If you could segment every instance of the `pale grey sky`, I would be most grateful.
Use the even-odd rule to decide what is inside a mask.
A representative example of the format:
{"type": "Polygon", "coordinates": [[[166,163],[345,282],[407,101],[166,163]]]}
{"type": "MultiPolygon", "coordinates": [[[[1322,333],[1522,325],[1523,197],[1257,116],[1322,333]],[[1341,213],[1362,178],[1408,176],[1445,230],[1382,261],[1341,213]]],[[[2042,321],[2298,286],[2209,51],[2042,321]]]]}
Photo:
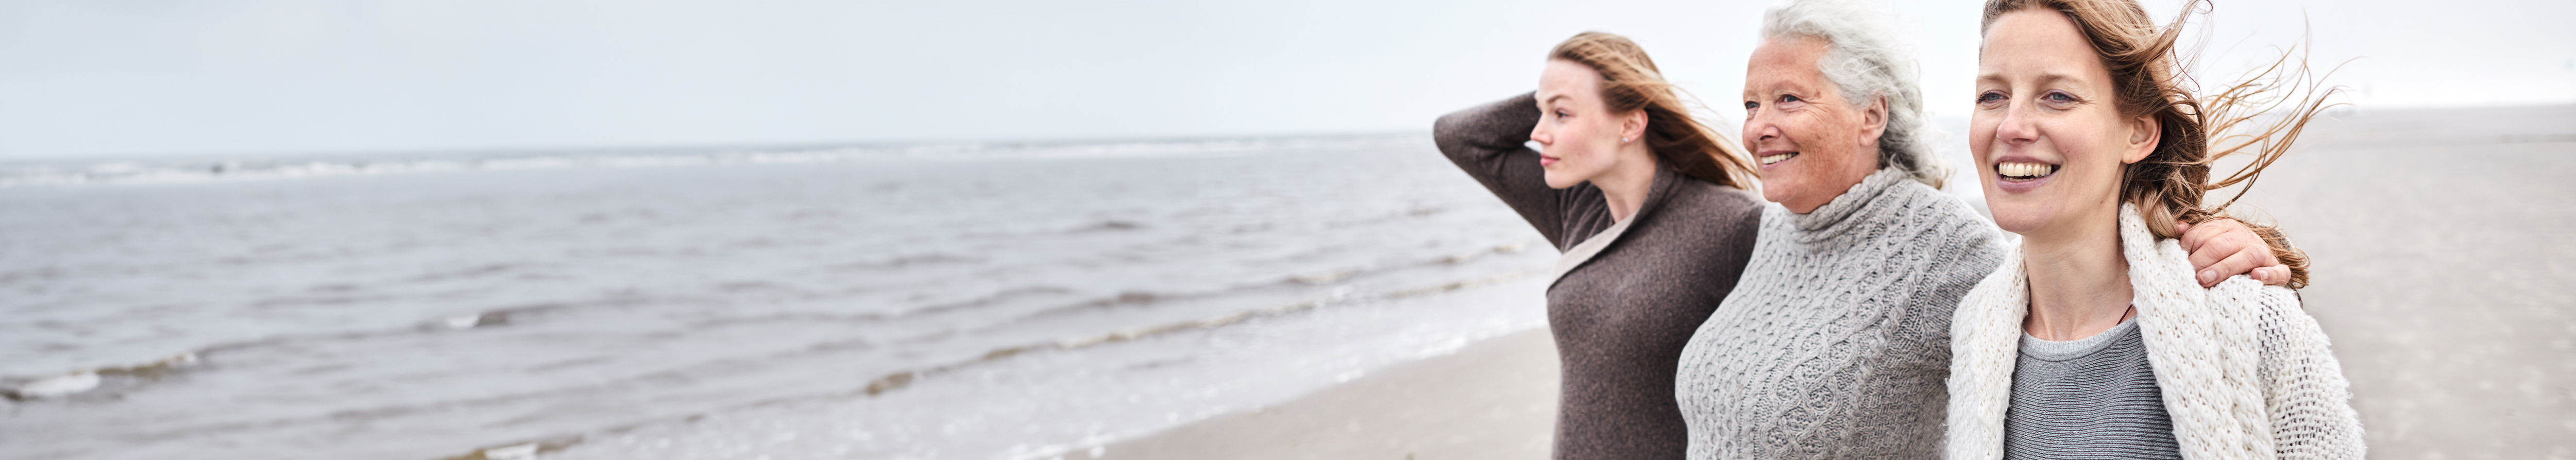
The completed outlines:
{"type": "MultiPolygon", "coordinates": [[[[0,158],[80,157],[812,143],[977,139],[1086,139],[1422,130],[1439,113],[1533,87],[1544,50],[1575,31],[1599,30],[1632,36],[1726,124],[1741,117],[1734,102],[1765,1],[1539,1],[1061,2],[350,0],[56,1],[0,0],[0,158]]],[[[2295,41],[2303,11],[2312,24],[2318,62],[2363,56],[2333,81],[2354,87],[2361,108],[2576,103],[2576,2],[2218,0],[2207,69],[2238,69],[2269,47],[2295,41]]],[[[1929,107],[1937,115],[1961,114],[1974,61],[1978,0],[1894,1],[1917,28],[1929,107]]],[[[2179,1],[2148,0],[2151,8],[2169,15],[2179,1]]]]}

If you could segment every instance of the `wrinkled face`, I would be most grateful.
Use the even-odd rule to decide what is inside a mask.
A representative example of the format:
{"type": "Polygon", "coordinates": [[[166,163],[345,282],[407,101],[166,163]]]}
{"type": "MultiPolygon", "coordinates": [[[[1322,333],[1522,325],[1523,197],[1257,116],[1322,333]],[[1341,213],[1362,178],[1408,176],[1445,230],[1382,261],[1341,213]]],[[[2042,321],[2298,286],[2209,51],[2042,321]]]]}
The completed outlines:
{"type": "Polygon", "coordinates": [[[1811,212],[1859,183],[1879,167],[1877,139],[1884,128],[1884,104],[1873,103],[1864,109],[1856,109],[1820,71],[1818,64],[1827,51],[1827,42],[1806,37],[1786,36],[1769,39],[1755,51],[1749,64],[1743,99],[1747,114],[1742,137],[1758,163],[1764,197],[1799,213],[1811,212]]]}
{"type": "Polygon", "coordinates": [[[1553,188],[1566,188],[1582,183],[1613,169],[1621,159],[1616,153],[1623,143],[1623,135],[1631,135],[1629,122],[1638,122],[1632,131],[1642,132],[1643,112],[1635,110],[1614,114],[1601,96],[1602,77],[1597,71],[1583,64],[1564,60],[1550,60],[1542,75],[1536,98],[1542,116],[1529,138],[1541,145],[1541,160],[1547,185],[1553,188]]]}
{"type": "Polygon", "coordinates": [[[2055,228],[2079,228],[2068,223],[2117,219],[2118,197],[2124,166],[2142,159],[2157,145],[2156,126],[2151,120],[2120,115],[2108,70],[2073,22],[2055,10],[2033,9],[2005,14],[1989,27],[1981,55],[1970,141],[1989,208],[2001,229],[2027,235],[2055,228]]]}

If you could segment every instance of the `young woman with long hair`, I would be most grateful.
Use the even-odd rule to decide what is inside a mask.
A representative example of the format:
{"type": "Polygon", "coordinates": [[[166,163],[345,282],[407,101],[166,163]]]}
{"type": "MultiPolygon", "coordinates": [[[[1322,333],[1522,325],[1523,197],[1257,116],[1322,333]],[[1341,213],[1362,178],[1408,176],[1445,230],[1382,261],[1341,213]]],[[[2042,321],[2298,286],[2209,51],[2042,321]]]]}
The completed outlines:
{"type": "MultiPolygon", "coordinates": [[[[2003,264],[1962,299],[1953,319],[1947,447],[1950,459],[2039,458],[2360,458],[2364,447],[2346,383],[2325,335],[2289,288],[2268,286],[2240,276],[2204,289],[2175,238],[2174,225],[2217,219],[2234,200],[2212,204],[2205,194],[2230,185],[2248,184],[2287,149],[2331,93],[2310,82],[2303,63],[2286,54],[2274,66],[2213,93],[2196,92],[2176,50],[2180,30],[2201,4],[2190,3],[2173,22],[2160,28],[2135,0],[1990,0],[1985,9],[1970,145],[1995,223],[2023,237],[2003,264]],[[2213,162],[2239,152],[2254,155],[2247,167],[2212,181],[2213,162]]],[[[2294,253],[2284,257],[2294,287],[2306,284],[2306,259],[2294,253]]],[[[2257,233],[2278,241],[2278,229],[2254,224],[2257,233]]]]}
{"type": "Polygon", "coordinates": [[[1549,324],[1557,345],[1563,374],[1553,456],[1558,459],[1678,459],[1685,449],[1684,426],[1672,396],[1674,369],[1680,350],[1693,331],[1731,291],[1751,252],[1762,201],[1752,193],[1749,163],[1731,143],[1698,121],[1641,47],[1618,35],[1587,31],[1551,49],[1536,92],[1442,116],[1434,128],[1439,149],[1522,217],[1565,255],[1555,267],[1547,293],[1549,324]],[[1526,148],[1534,140],[1543,150],[1526,148]]]}

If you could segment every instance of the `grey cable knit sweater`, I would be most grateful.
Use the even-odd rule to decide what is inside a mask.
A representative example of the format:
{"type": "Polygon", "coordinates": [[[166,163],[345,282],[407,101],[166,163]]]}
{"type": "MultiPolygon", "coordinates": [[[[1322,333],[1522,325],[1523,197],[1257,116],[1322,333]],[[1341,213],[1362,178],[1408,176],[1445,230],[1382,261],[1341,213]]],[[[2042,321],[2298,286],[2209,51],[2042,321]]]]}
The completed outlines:
{"type": "Polygon", "coordinates": [[[1562,376],[1553,455],[1555,459],[1678,459],[1685,450],[1682,418],[1672,398],[1674,367],[1694,329],[1728,296],[1751,254],[1762,207],[1760,199],[1749,192],[1686,176],[1660,167],[1638,212],[1618,232],[1601,190],[1586,183],[1563,189],[1548,189],[1537,153],[1523,145],[1541,116],[1531,96],[1527,94],[1441,116],[1434,128],[1439,150],[1518,213],[1554,246],[1575,255],[1559,264],[1568,268],[1547,290],[1548,323],[1557,344],[1562,376]]]}
{"type": "Polygon", "coordinates": [[[1949,369],[1950,319],[1961,297],[2002,261],[2008,239],[1960,199],[1910,179],[1904,171],[1884,168],[1812,213],[1794,214],[1776,205],[1765,208],[1752,260],[1722,306],[1700,326],[1682,353],[1675,382],[1676,398],[1689,428],[1688,457],[1696,459],[1929,458],[1940,456],[1949,369]]]}

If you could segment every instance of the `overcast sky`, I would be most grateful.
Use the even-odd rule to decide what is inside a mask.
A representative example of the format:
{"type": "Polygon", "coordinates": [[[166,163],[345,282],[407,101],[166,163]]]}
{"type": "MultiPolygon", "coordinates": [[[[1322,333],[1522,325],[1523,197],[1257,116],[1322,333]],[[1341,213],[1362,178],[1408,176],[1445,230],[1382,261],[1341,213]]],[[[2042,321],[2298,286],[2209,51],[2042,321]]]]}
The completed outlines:
{"type": "MultiPolygon", "coordinates": [[[[0,158],[277,154],[438,150],[748,145],[974,139],[1069,139],[1420,131],[1439,113],[1533,88],[1546,48],[1577,31],[1600,30],[1634,37],[1728,127],[1741,118],[1735,100],[1765,1],[1645,1],[1635,2],[1303,0],[1290,2],[844,1],[707,1],[0,0],[0,158]]],[[[2576,2],[2217,0],[2207,70],[2234,70],[2297,38],[2305,12],[2320,65],[2360,57],[2332,82],[2353,86],[2362,108],[2576,103],[2576,2]]],[[[1896,1],[1919,37],[1928,107],[1937,115],[1960,115],[1968,105],[1979,1],[1896,1]]],[[[2151,9],[2170,15],[2178,1],[2148,0],[2151,9]]]]}

